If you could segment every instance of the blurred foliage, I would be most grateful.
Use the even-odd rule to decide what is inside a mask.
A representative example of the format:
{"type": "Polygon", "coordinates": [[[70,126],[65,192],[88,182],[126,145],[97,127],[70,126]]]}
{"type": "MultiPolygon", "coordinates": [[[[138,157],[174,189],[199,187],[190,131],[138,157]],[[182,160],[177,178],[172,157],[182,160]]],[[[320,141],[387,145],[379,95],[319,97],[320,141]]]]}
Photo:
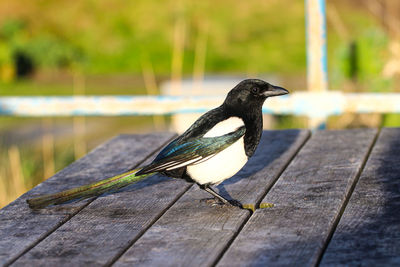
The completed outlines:
{"type": "Polygon", "coordinates": [[[290,129],[307,128],[308,126],[307,121],[308,121],[306,117],[301,116],[287,115],[276,115],[274,116],[275,120],[274,125],[276,129],[290,129]]]}
{"type": "MultiPolygon", "coordinates": [[[[277,0],[265,1],[261,0],[243,1],[222,0],[218,1],[162,0],[145,1],[103,0],[97,1],[85,0],[72,2],[65,0],[54,1],[48,0],[14,1],[0,0],[0,80],[10,81],[19,73],[20,66],[16,63],[16,54],[31,60],[32,70],[54,69],[77,70],[87,73],[141,73],[143,59],[150,60],[157,75],[169,75],[171,71],[172,54],[178,22],[183,22],[184,47],[183,74],[192,74],[198,36],[206,35],[207,40],[205,71],[211,73],[277,73],[288,75],[305,72],[305,46],[304,1],[277,0]]],[[[345,33],[337,31],[333,20],[328,19],[328,57],[331,88],[343,88],[345,83],[354,77],[351,67],[351,44],[355,44],[356,52],[357,81],[361,87],[371,91],[381,91],[391,87],[390,80],[382,78],[382,71],[387,55],[387,47],[388,37],[376,21],[363,10],[347,4],[343,1],[328,3],[327,9],[338,8],[338,16],[345,29],[345,33]]]]}
{"type": "Polygon", "coordinates": [[[360,33],[355,40],[349,43],[344,43],[338,46],[335,55],[332,59],[333,72],[331,77],[334,88],[341,85],[347,81],[352,80],[357,83],[358,91],[367,91],[378,92],[391,91],[392,85],[392,81],[386,77],[383,77],[382,72],[386,62],[387,54],[388,36],[379,28],[368,28],[360,33]]]}
{"type": "Polygon", "coordinates": [[[38,68],[63,68],[79,62],[81,57],[80,58],[79,50],[67,41],[54,35],[44,32],[37,35],[31,34],[31,32],[28,24],[19,19],[9,19],[4,20],[0,28],[0,64],[11,64],[14,68],[14,73],[23,76],[29,75],[33,70],[34,66],[38,68]]]}
{"type": "Polygon", "coordinates": [[[302,1],[257,1],[233,2],[229,0],[213,1],[143,1],[104,0],[95,2],[88,0],[71,2],[64,0],[57,1],[41,0],[23,1],[24,4],[2,0],[0,6],[1,42],[5,44],[11,52],[20,51],[31,57],[35,65],[40,68],[52,68],[78,67],[89,73],[132,72],[141,72],[141,61],[143,56],[148,57],[153,63],[156,73],[169,74],[170,70],[174,36],[177,20],[182,19],[185,26],[184,34],[185,38],[183,72],[192,73],[196,41],[199,34],[206,34],[208,38],[206,63],[207,72],[241,72],[249,70],[260,72],[278,71],[285,73],[303,71],[305,66],[304,7],[302,1]],[[279,11],[285,5],[285,20],[280,17],[279,11]]]}
{"type": "Polygon", "coordinates": [[[382,125],[385,127],[399,127],[400,125],[400,115],[398,114],[386,114],[383,116],[383,120],[382,125]]]}

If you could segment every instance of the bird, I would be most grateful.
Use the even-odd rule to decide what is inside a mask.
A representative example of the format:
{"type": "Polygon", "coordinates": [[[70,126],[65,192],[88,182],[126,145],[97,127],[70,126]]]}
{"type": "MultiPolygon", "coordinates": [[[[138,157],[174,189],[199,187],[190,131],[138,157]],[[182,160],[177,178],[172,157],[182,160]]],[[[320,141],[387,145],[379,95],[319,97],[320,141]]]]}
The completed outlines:
{"type": "Polygon", "coordinates": [[[56,205],[75,200],[98,196],[104,193],[111,192],[146,178],[157,173],[170,177],[183,179],[189,182],[197,184],[199,188],[211,194],[217,204],[243,207],[238,200],[229,200],[217,193],[212,187],[235,175],[247,162],[253,155],[261,139],[263,128],[262,106],[267,98],[286,94],[290,92],[282,87],[273,85],[260,79],[245,79],[237,84],[234,88],[229,91],[223,103],[219,106],[207,112],[201,116],[182,134],[176,138],[163,148],[150,164],[115,176],[101,181],[53,194],[45,195],[26,200],[31,209],[39,209],[52,205],[56,205]]]}

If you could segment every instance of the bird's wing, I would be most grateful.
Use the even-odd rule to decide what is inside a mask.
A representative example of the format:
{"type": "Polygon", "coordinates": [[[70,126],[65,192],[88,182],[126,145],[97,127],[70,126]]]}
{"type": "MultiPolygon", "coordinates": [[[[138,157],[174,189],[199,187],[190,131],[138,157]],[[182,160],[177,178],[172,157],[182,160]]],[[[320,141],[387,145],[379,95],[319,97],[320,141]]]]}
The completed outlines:
{"type": "Polygon", "coordinates": [[[235,131],[221,136],[213,137],[204,137],[195,139],[180,143],[173,142],[161,151],[154,161],[140,170],[137,175],[156,172],[161,172],[178,168],[197,163],[213,156],[228,147],[234,143],[245,134],[245,127],[241,126],[235,131]]]}

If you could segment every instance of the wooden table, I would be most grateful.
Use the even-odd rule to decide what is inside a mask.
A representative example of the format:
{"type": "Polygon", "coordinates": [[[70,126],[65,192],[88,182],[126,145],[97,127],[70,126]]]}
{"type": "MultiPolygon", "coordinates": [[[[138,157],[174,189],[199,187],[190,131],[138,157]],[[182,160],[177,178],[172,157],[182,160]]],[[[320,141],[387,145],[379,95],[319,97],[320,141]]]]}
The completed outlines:
{"type": "Polygon", "coordinates": [[[187,182],[157,175],[126,188],[116,193],[35,211],[29,209],[24,200],[34,195],[59,191],[115,175],[128,169],[150,162],[159,149],[173,138],[175,134],[121,135],[104,144],[25,194],[0,211],[0,265],[31,266],[75,266],[79,265],[154,266],[208,266],[286,265],[307,266],[353,265],[378,266],[400,265],[400,129],[359,129],[351,130],[310,132],[303,130],[265,131],[257,152],[240,173],[217,187],[222,194],[255,208],[255,212],[232,207],[214,207],[201,200],[210,196],[187,182]]]}

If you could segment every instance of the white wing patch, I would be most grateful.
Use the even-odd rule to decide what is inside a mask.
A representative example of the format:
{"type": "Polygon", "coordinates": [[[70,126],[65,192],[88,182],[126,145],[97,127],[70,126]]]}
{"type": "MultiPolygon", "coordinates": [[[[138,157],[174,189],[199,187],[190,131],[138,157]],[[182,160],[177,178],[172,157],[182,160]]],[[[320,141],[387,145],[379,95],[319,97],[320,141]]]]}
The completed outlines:
{"type": "MultiPolygon", "coordinates": [[[[206,183],[216,184],[235,175],[246,163],[248,159],[244,147],[244,138],[242,137],[225,149],[216,154],[211,155],[192,164],[188,165],[187,171],[191,178],[200,184],[208,184],[206,183]]],[[[225,135],[238,129],[239,127],[244,126],[243,120],[237,117],[231,117],[218,123],[203,136],[206,137],[213,137],[225,135]]]]}
{"type": "Polygon", "coordinates": [[[182,163],[172,167],[166,169],[167,171],[182,167],[183,167],[196,162],[202,159],[202,156],[201,158],[200,156],[196,158],[182,163]]]}
{"type": "Polygon", "coordinates": [[[248,159],[245,153],[244,144],[244,138],[242,137],[230,146],[218,153],[206,158],[197,163],[193,164],[187,166],[187,171],[191,178],[200,184],[217,184],[231,177],[237,173],[246,163],[248,159]]]}
{"type": "Polygon", "coordinates": [[[244,126],[244,124],[243,120],[237,117],[231,117],[227,119],[218,123],[205,134],[204,137],[215,137],[224,135],[233,132],[239,128],[239,127],[244,126]]]}

